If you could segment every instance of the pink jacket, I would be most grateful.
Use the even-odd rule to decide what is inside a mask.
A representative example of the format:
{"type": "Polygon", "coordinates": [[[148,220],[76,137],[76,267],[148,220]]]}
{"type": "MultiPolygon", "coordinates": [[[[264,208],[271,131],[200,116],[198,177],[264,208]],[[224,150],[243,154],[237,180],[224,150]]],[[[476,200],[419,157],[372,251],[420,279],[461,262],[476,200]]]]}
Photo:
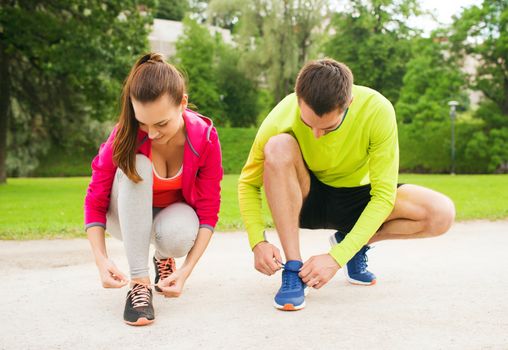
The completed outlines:
{"type": "MultiPolygon", "coordinates": [[[[213,231],[218,219],[218,214],[220,206],[220,182],[223,176],[221,150],[217,132],[211,120],[193,111],[187,109],[183,114],[187,135],[187,141],[184,147],[182,182],[182,191],[185,201],[195,209],[200,222],[200,227],[208,227],[213,231]]],[[[101,145],[98,155],[92,160],[92,177],[86,194],[84,207],[85,221],[86,228],[94,226],[106,227],[106,215],[110,201],[110,195],[114,178],[117,168],[113,161],[113,143],[117,130],[116,126],[105,143],[101,145]]],[[[148,156],[151,149],[151,142],[146,133],[138,130],[138,140],[141,144],[137,152],[148,156]]]]}

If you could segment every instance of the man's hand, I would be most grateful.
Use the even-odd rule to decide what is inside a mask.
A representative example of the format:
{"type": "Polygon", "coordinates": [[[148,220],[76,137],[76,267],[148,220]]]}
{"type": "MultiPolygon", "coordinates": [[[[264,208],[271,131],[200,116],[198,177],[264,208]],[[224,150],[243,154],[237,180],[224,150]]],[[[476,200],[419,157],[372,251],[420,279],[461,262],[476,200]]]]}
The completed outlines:
{"type": "Polygon", "coordinates": [[[279,249],[273,245],[264,241],[259,243],[254,247],[253,251],[254,255],[255,269],[264,274],[268,275],[272,275],[276,272],[282,268],[279,265],[274,259],[278,260],[280,262],[282,260],[279,249]]]}
{"type": "Polygon", "coordinates": [[[312,287],[318,289],[325,285],[335,274],[341,267],[339,265],[329,254],[320,254],[322,255],[313,256],[304,263],[300,271],[299,275],[302,279],[303,282],[307,284],[307,286],[312,287]]]}
{"type": "Polygon", "coordinates": [[[159,281],[158,286],[161,290],[165,297],[169,297],[176,298],[180,296],[182,292],[185,283],[190,274],[190,271],[183,267],[176,271],[169,276],[163,280],[159,281]]]}

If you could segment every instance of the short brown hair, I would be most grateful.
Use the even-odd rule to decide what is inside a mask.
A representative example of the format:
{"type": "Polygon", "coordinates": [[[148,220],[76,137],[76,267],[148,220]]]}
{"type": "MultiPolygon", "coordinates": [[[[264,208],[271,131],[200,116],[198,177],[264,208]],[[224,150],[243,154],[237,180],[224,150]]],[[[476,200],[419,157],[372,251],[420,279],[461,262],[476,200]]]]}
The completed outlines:
{"type": "Polygon", "coordinates": [[[113,145],[113,160],[122,171],[127,175],[129,179],[136,183],[142,180],[135,168],[135,161],[136,151],[138,147],[137,135],[139,124],[135,116],[132,104],[132,98],[142,103],[152,102],[158,99],[161,95],[167,94],[173,103],[177,105],[181,102],[185,93],[185,81],[183,75],[172,65],[166,62],[164,56],[158,53],[148,53],[138,59],[132,68],[123,86],[122,99],[122,107],[119,119],[117,133],[113,145]]]}
{"type": "Polygon", "coordinates": [[[352,93],[353,75],[350,69],[344,64],[329,58],[317,60],[308,62],[300,71],[296,80],[295,91],[299,99],[302,99],[319,117],[338,108],[343,110],[351,99],[352,93]]]}

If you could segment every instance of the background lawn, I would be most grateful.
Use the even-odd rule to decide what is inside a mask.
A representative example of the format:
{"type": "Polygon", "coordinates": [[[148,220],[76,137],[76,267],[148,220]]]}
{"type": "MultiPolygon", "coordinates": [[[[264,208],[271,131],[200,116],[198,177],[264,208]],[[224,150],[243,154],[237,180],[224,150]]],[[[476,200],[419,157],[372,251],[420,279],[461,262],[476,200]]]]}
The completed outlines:
{"type": "MultiPolygon", "coordinates": [[[[0,187],[0,239],[31,239],[85,237],[83,230],[83,200],[89,178],[10,178],[8,184],[0,187]]],[[[423,175],[401,174],[400,182],[417,184],[431,188],[444,193],[451,197],[457,205],[457,220],[484,219],[497,219],[508,218],[508,175],[423,175]]],[[[226,175],[222,184],[223,189],[222,194],[223,198],[218,231],[243,230],[238,208],[236,190],[238,175],[226,175]]],[[[264,217],[268,226],[272,223],[265,203],[263,203],[264,217]]]]}

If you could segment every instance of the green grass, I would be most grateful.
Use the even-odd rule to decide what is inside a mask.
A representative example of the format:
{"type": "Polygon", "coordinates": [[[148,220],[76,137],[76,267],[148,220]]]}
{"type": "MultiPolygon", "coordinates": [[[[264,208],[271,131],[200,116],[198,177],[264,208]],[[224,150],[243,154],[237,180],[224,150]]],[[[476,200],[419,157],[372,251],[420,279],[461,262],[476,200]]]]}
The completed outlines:
{"type": "Polygon", "coordinates": [[[222,153],[224,170],[225,174],[239,174],[241,171],[244,165],[258,129],[252,128],[218,128],[218,133],[220,138],[222,153]]]}
{"type": "MultiPolygon", "coordinates": [[[[84,237],[83,226],[83,200],[89,178],[19,178],[8,180],[8,184],[0,186],[0,239],[32,239],[84,237]]],[[[457,206],[457,220],[486,219],[492,220],[508,218],[508,208],[506,200],[508,196],[508,175],[423,175],[401,174],[400,182],[417,184],[431,188],[444,193],[451,197],[457,206]]],[[[218,230],[222,231],[243,229],[239,212],[236,191],[237,175],[226,175],[222,184],[222,205],[218,230]]],[[[263,204],[265,222],[270,225],[270,216],[265,204],[263,204]]]]}
{"type": "Polygon", "coordinates": [[[508,218],[508,175],[434,175],[412,174],[401,174],[399,177],[399,183],[411,183],[427,187],[443,193],[449,196],[454,202],[456,206],[457,220],[461,221],[465,220],[482,219],[494,220],[508,218]]]}

